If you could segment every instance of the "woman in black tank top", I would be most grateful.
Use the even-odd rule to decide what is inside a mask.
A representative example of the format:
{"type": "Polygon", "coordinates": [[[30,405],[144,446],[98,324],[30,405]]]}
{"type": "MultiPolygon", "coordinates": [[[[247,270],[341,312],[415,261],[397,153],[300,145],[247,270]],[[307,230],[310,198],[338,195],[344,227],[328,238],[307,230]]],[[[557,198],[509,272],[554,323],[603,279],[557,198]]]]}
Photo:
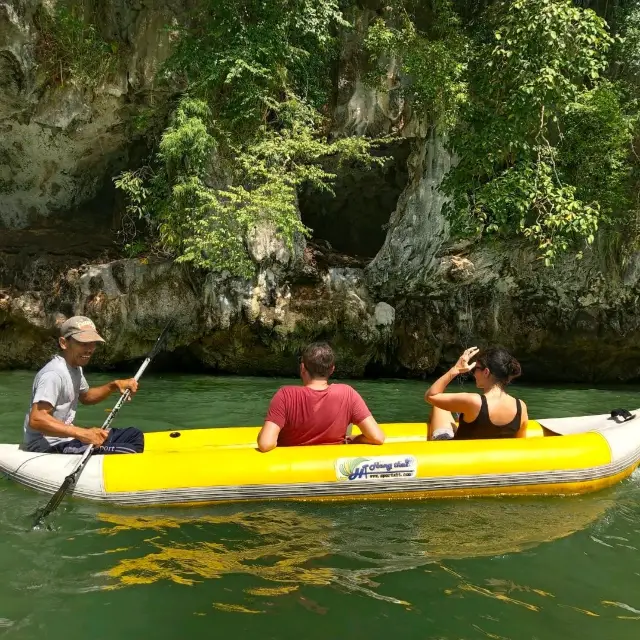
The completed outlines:
{"type": "Polygon", "coordinates": [[[524,402],[507,394],[505,389],[509,382],[521,374],[520,364],[503,348],[491,348],[480,352],[475,346],[464,351],[452,369],[438,379],[425,394],[425,400],[433,406],[428,433],[428,440],[460,439],[488,439],[524,436],[528,419],[527,407],[524,402]],[[448,384],[459,375],[468,372],[473,372],[477,388],[482,389],[482,394],[470,393],[444,393],[448,384]],[[459,413],[459,423],[457,427],[453,413],[459,413]]]}

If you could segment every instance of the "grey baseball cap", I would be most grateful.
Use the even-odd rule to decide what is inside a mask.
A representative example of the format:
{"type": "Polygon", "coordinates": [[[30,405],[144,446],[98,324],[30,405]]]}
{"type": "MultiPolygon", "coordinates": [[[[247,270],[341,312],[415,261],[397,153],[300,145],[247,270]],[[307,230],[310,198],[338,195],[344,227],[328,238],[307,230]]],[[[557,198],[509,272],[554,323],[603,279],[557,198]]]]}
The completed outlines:
{"type": "Polygon", "coordinates": [[[73,316],[65,321],[60,328],[60,333],[63,338],[72,338],[77,341],[82,342],[105,342],[105,340],[98,334],[94,323],[89,318],[82,316],[73,316]]]}

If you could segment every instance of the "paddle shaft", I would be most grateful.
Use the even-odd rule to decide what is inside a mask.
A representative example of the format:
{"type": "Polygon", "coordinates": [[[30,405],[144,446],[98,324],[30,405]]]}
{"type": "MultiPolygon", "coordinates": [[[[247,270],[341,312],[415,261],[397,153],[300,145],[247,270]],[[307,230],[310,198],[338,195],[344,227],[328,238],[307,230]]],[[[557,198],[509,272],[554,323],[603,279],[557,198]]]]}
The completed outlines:
{"type": "MultiPolygon", "coordinates": [[[[60,487],[55,493],[45,507],[37,513],[35,521],[33,526],[35,527],[39,524],[58,507],[64,497],[72,487],[76,484],[79,477],[87,463],[95,446],[89,445],[74,469],[65,479],[60,487]]],[[[159,351],[165,336],[172,322],[166,325],[166,326],[157,340],[153,348],[149,353],[133,378],[138,381],[152,360],[159,351]]],[[[127,389],[120,397],[102,425],[102,429],[109,431],[111,423],[124,403],[131,395],[130,389],[127,389]]]]}

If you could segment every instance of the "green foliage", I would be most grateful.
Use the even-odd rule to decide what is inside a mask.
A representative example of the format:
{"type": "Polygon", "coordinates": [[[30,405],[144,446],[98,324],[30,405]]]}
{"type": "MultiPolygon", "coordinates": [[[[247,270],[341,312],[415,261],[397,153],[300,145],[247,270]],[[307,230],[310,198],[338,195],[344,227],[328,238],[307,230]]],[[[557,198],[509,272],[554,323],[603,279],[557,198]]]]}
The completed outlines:
{"type": "Polygon", "coordinates": [[[569,105],[562,119],[562,137],[558,145],[558,171],[563,181],[576,185],[576,196],[585,202],[599,202],[602,215],[612,222],[616,216],[623,217],[632,207],[630,192],[631,166],[629,160],[632,138],[632,130],[638,119],[624,113],[616,87],[610,83],[604,83],[596,89],[584,92],[576,102],[569,105]]]}
{"type": "MultiPolygon", "coordinates": [[[[634,192],[640,192],[640,162],[633,161],[633,142],[638,136],[640,57],[640,10],[636,2],[621,2],[614,21],[622,37],[610,35],[605,21],[570,0],[504,0],[458,3],[451,0],[387,0],[368,29],[363,52],[370,62],[365,81],[406,101],[422,120],[447,133],[458,162],[441,187],[452,198],[447,208],[456,232],[527,237],[548,265],[562,252],[589,246],[605,223],[623,229],[634,213],[634,192]]],[[[383,162],[370,157],[371,140],[352,138],[329,141],[331,97],[338,90],[336,74],[340,32],[349,29],[340,8],[362,10],[339,0],[200,0],[181,24],[170,26],[175,48],[162,71],[162,79],[181,92],[147,167],[120,175],[116,183],[129,197],[129,215],[150,225],[150,247],[198,267],[248,275],[254,270],[244,241],[251,228],[268,222],[289,245],[296,234],[309,232],[299,220],[295,197],[302,184],[330,190],[334,176],[324,160],[362,163],[383,162]]],[[[88,77],[105,77],[101,68],[110,58],[97,33],[71,13],[58,15],[56,29],[41,30],[53,42],[51,60],[78,81],[84,68],[88,77]]],[[[142,129],[165,115],[141,113],[136,123],[142,129]]]]}
{"type": "Polygon", "coordinates": [[[410,2],[389,3],[386,17],[377,19],[369,28],[365,42],[373,71],[368,78],[370,83],[383,89],[389,89],[379,80],[388,73],[389,62],[393,59],[398,60],[401,78],[396,78],[401,95],[410,101],[414,109],[426,115],[442,129],[448,129],[457,121],[459,109],[467,100],[466,67],[469,50],[469,42],[461,27],[460,20],[452,8],[452,0],[436,0],[433,4],[433,12],[427,17],[428,26],[423,31],[417,27],[417,17],[410,2]]]}
{"type": "Polygon", "coordinates": [[[304,183],[328,190],[335,175],[322,169],[318,162],[328,156],[338,155],[344,161],[369,161],[368,142],[360,138],[341,139],[329,144],[317,138],[315,116],[311,109],[295,101],[281,107],[282,114],[289,111],[290,125],[276,129],[264,126],[255,143],[234,149],[233,183],[223,187],[210,186],[212,153],[217,145],[209,129],[214,126],[208,106],[204,101],[185,98],[179,104],[171,124],[162,136],[153,172],[148,168],[138,172],[124,172],[115,183],[129,196],[129,214],[147,220],[156,232],[161,249],[177,257],[177,262],[187,262],[199,268],[224,271],[248,277],[253,273],[253,265],[246,251],[245,238],[250,229],[257,224],[271,224],[291,248],[294,235],[308,231],[299,218],[296,205],[297,188],[304,183]]]}
{"type": "Polygon", "coordinates": [[[193,262],[196,266],[209,267],[214,264],[221,270],[228,269],[245,274],[249,271],[248,258],[244,252],[242,235],[246,225],[243,211],[231,216],[223,194],[219,194],[207,185],[209,166],[215,142],[208,129],[210,110],[204,101],[185,98],[178,104],[170,124],[162,136],[153,166],[134,172],[125,172],[116,179],[116,186],[124,191],[129,197],[128,211],[132,216],[145,219],[157,236],[160,249],[177,257],[178,262],[193,262]]]}
{"type": "Polygon", "coordinates": [[[631,2],[626,6],[620,7],[615,16],[620,24],[619,37],[614,46],[615,73],[621,76],[635,84],[640,84],[640,7],[637,2],[631,2]]]}
{"type": "Polygon", "coordinates": [[[290,247],[296,234],[308,232],[297,211],[297,189],[304,183],[328,190],[335,176],[320,167],[321,160],[333,155],[350,162],[383,162],[369,157],[370,142],[363,139],[327,141],[322,113],[331,87],[329,70],[337,52],[334,28],[347,25],[335,0],[293,0],[204,0],[179,32],[179,41],[163,72],[164,78],[186,89],[149,165],[136,172],[126,172],[116,179],[116,185],[129,196],[129,215],[147,220],[161,250],[197,267],[250,277],[254,269],[245,246],[246,235],[256,225],[269,224],[290,247]]]}
{"type": "Polygon", "coordinates": [[[119,59],[119,45],[115,42],[109,43],[103,40],[94,25],[85,21],[78,7],[58,3],[51,11],[42,8],[38,16],[39,36],[37,46],[37,56],[40,65],[53,82],[61,84],[72,81],[82,87],[94,87],[104,81],[117,70],[119,59]]]}
{"type": "MultiPolygon", "coordinates": [[[[491,37],[476,43],[471,69],[472,98],[463,112],[463,122],[452,135],[452,147],[461,160],[447,178],[444,188],[452,197],[450,212],[459,230],[507,235],[521,234],[535,241],[545,262],[550,264],[558,253],[577,243],[592,243],[601,215],[599,202],[589,199],[593,193],[565,181],[560,172],[562,161],[560,145],[566,120],[575,122],[578,105],[587,105],[590,91],[596,87],[607,65],[606,54],[612,42],[603,20],[592,11],[577,8],[568,0],[501,0],[484,16],[492,28],[491,37]]],[[[567,178],[580,168],[567,159],[567,178]]]]}
{"type": "Polygon", "coordinates": [[[144,240],[135,240],[135,239],[131,242],[126,243],[123,247],[125,256],[129,258],[135,258],[140,256],[144,254],[148,251],[148,246],[144,240]]]}
{"type": "Polygon", "coordinates": [[[164,72],[166,77],[187,86],[191,95],[206,99],[220,127],[241,141],[255,136],[260,125],[277,116],[278,105],[292,95],[318,109],[325,104],[330,88],[330,75],[327,68],[337,54],[337,40],[331,35],[337,25],[347,26],[336,0],[269,0],[201,0],[187,23],[180,28],[180,38],[164,72]]]}
{"type": "Polygon", "coordinates": [[[557,178],[552,159],[541,159],[533,164],[520,163],[505,170],[500,175],[477,190],[473,211],[477,220],[482,222],[487,233],[498,233],[507,237],[515,232],[535,241],[545,264],[550,265],[557,254],[567,250],[574,238],[584,238],[591,245],[598,227],[600,209],[598,203],[586,204],[576,198],[576,188],[569,185],[563,186],[557,178]]]}

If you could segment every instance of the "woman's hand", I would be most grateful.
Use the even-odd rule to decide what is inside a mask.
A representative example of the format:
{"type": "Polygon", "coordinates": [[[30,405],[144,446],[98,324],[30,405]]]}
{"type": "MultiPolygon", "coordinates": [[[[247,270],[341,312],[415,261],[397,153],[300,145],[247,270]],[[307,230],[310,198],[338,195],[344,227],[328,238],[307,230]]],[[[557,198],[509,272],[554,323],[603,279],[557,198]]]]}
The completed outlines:
{"type": "Polygon", "coordinates": [[[463,413],[473,410],[480,406],[480,395],[476,393],[445,393],[446,388],[458,375],[467,373],[473,370],[476,366],[475,362],[470,364],[469,361],[479,353],[478,347],[472,347],[465,350],[453,367],[432,384],[425,395],[425,401],[433,406],[447,411],[463,413]]]}
{"type": "Polygon", "coordinates": [[[480,350],[476,347],[472,347],[465,350],[456,363],[452,368],[452,371],[455,371],[456,375],[459,375],[467,373],[473,370],[476,365],[475,362],[469,364],[469,360],[476,356],[480,350]]]}

